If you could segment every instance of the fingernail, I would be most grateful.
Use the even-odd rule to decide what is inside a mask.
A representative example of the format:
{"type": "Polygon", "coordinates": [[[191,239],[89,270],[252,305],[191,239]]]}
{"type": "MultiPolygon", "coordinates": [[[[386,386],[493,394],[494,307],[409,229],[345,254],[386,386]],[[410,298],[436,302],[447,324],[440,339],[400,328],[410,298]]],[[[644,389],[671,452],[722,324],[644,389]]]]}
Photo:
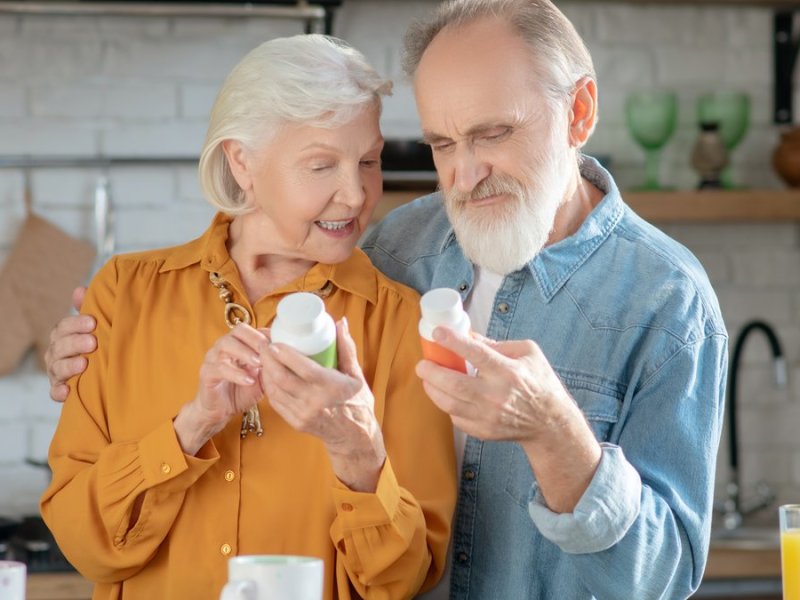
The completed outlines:
{"type": "Polygon", "coordinates": [[[256,366],[260,366],[261,365],[261,361],[259,356],[257,355],[251,355],[251,363],[256,366]]]}
{"type": "Polygon", "coordinates": [[[252,377],[246,376],[243,379],[243,380],[247,385],[251,385],[255,383],[255,381],[252,377]]]}
{"type": "Polygon", "coordinates": [[[349,333],[349,324],[346,316],[342,318],[342,326],[343,330],[345,333],[349,333]]]}
{"type": "Polygon", "coordinates": [[[270,344],[268,348],[269,351],[276,355],[278,355],[280,352],[279,348],[274,344],[270,344]]]}
{"type": "Polygon", "coordinates": [[[442,341],[446,339],[446,333],[444,329],[440,327],[436,327],[433,332],[433,336],[435,341],[442,341]]]}

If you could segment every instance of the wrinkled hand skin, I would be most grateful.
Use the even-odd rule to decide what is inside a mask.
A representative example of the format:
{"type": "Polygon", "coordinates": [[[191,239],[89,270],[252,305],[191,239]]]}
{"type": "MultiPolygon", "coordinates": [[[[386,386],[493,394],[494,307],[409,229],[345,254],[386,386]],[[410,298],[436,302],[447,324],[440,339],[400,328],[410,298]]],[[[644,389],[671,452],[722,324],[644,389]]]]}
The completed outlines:
{"type": "Polygon", "coordinates": [[[423,381],[424,388],[435,404],[450,415],[455,427],[477,439],[518,442],[525,451],[549,507],[556,512],[571,512],[589,484],[600,461],[601,449],[582,413],[537,344],[530,340],[494,341],[478,335],[465,336],[440,326],[433,332],[437,343],[465,358],[477,369],[476,377],[469,376],[425,360],[419,362],[416,371],[423,381]]]}
{"type": "Polygon", "coordinates": [[[325,368],[283,344],[270,344],[262,353],[262,384],[272,407],[293,429],[313,435],[324,442],[337,477],[350,488],[359,491],[374,491],[386,456],[382,434],[374,412],[375,400],[358,363],[355,344],[348,331],[346,319],[337,322],[337,340],[338,370],[325,368]]]}

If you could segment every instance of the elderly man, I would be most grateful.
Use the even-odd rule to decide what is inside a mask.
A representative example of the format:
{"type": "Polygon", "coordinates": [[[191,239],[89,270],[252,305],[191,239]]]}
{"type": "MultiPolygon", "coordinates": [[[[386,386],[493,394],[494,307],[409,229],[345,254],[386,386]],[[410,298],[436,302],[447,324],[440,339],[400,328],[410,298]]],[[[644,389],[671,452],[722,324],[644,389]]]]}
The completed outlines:
{"type": "MultiPolygon", "coordinates": [[[[611,176],[594,161],[579,154],[597,122],[597,89],[590,55],[571,23],[549,0],[458,0],[441,4],[432,18],[413,27],[406,36],[406,69],[412,79],[425,140],[431,145],[442,191],[393,211],[362,244],[382,272],[423,292],[436,286],[459,289],[478,335],[465,337],[440,327],[437,341],[468,359],[479,371],[472,378],[423,360],[416,368],[432,400],[451,416],[461,441],[460,494],[452,538],[451,599],[686,599],[699,584],[707,556],[715,459],[721,427],[728,341],[716,298],[700,265],[688,251],[636,216],[624,203],[611,176]]],[[[94,346],[79,318],[61,323],[50,356],[54,398],[62,395],[64,378],[83,366],[75,354],[94,346]]]]}

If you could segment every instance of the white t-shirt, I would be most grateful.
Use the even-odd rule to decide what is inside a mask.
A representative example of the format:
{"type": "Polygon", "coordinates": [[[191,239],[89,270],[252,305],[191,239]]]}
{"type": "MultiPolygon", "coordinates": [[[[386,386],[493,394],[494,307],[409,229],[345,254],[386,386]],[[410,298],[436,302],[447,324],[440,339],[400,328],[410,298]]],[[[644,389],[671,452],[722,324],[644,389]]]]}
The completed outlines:
{"type": "MultiPolygon", "coordinates": [[[[485,335],[490,321],[496,294],[504,279],[503,275],[475,266],[475,279],[473,288],[465,303],[465,308],[470,318],[472,331],[485,335]]],[[[451,556],[452,548],[448,548],[446,569],[438,585],[428,592],[417,598],[426,600],[448,600],[450,583],[451,567],[451,556]]],[[[457,463],[457,473],[459,477],[463,466],[463,458],[467,435],[454,426],[455,451],[457,463]]]]}

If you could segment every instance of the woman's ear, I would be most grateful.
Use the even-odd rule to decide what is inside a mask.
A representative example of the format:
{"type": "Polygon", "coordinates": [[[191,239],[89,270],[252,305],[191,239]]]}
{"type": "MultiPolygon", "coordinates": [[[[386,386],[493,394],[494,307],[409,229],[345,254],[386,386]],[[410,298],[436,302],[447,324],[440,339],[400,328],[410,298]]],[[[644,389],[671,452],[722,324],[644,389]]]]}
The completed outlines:
{"type": "Polygon", "coordinates": [[[226,157],[231,174],[234,178],[241,189],[246,192],[252,188],[252,179],[245,149],[239,141],[235,140],[226,140],[222,142],[222,149],[226,157]]]}
{"type": "Polygon", "coordinates": [[[572,95],[572,102],[570,107],[569,138],[571,146],[578,148],[582,147],[588,140],[597,122],[597,88],[596,83],[591,77],[583,77],[577,83],[572,95]]]}

